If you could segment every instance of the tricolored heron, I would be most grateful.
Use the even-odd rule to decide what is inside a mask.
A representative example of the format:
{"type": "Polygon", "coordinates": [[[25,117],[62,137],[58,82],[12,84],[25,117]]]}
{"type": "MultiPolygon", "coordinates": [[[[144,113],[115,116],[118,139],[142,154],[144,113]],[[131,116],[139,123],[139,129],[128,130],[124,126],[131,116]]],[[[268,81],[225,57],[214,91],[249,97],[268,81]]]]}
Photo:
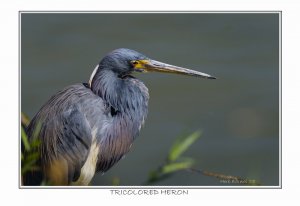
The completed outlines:
{"type": "Polygon", "coordinates": [[[147,87],[139,80],[131,75],[134,72],[158,72],[173,73],[212,79],[216,79],[213,76],[193,70],[175,66],[150,59],[144,55],[133,50],[121,48],[113,51],[105,56],[96,67],[93,72],[88,83],[76,84],[69,86],[52,96],[33,118],[26,130],[31,141],[39,124],[39,129],[37,137],[40,141],[39,156],[38,164],[41,170],[30,172],[24,176],[23,181],[24,185],[33,185],[38,184],[44,179],[49,183],[55,185],[88,185],[96,172],[106,172],[128,152],[134,140],[138,135],[147,115],[149,95],[147,87]]]}

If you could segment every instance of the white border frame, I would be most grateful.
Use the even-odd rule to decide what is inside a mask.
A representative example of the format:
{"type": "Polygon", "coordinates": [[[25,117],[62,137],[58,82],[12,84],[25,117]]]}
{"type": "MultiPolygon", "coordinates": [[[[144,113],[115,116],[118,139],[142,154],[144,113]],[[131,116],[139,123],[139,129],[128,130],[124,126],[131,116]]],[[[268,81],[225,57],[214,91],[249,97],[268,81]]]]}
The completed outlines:
{"type": "Polygon", "coordinates": [[[282,189],[282,11],[79,11],[53,11],[49,10],[39,11],[31,11],[19,11],[19,18],[18,27],[19,31],[18,46],[19,63],[18,64],[19,70],[18,83],[19,113],[18,123],[19,127],[18,135],[19,151],[18,149],[19,162],[18,167],[19,165],[19,176],[18,180],[20,189],[83,189],[81,188],[90,189],[135,189],[133,190],[142,189],[207,189],[282,189]],[[250,13],[270,13],[279,14],[279,80],[279,169],[279,186],[25,186],[21,185],[21,119],[21,17],[22,13],[62,13],[74,13],[91,14],[100,13],[127,14],[133,13],[137,14],[152,13],[176,13],[186,14],[195,13],[226,13],[224,14],[233,13],[239,14],[250,13]]]}

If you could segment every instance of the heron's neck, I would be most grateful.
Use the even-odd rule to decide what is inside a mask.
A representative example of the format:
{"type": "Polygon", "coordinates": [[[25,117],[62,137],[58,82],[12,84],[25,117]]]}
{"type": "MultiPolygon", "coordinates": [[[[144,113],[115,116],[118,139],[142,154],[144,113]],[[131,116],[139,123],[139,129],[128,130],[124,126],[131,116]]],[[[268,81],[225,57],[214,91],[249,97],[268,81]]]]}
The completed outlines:
{"type": "Polygon", "coordinates": [[[99,68],[92,77],[92,81],[90,81],[91,89],[96,95],[100,96],[107,105],[112,109],[110,113],[107,117],[110,120],[105,122],[105,126],[101,128],[101,153],[98,160],[97,170],[104,172],[106,171],[126,153],[128,152],[134,139],[138,136],[139,132],[147,114],[148,100],[149,99],[148,90],[144,84],[137,79],[131,77],[119,78],[113,71],[99,68]]]}
{"type": "Polygon", "coordinates": [[[115,111],[115,113],[120,119],[125,118],[131,122],[133,127],[138,127],[132,130],[139,130],[141,125],[146,117],[148,109],[148,104],[149,96],[147,87],[139,80],[135,78],[131,77],[119,78],[115,73],[110,70],[99,70],[94,76],[91,83],[91,88],[94,93],[98,95],[110,105],[115,111]]]}

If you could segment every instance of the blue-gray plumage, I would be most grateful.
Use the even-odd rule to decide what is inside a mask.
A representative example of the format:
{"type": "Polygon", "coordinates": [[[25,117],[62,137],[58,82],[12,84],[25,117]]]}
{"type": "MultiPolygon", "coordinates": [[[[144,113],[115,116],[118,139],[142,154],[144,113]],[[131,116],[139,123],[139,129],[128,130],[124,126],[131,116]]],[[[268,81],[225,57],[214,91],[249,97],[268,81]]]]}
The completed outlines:
{"type": "Polygon", "coordinates": [[[84,83],[72,85],[62,90],[50,98],[34,117],[26,130],[31,141],[34,135],[35,129],[39,127],[40,130],[37,136],[41,141],[39,152],[40,156],[39,163],[41,170],[28,173],[23,178],[24,185],[34,185],[39,184],[42,180],[46,180],[48,184],[59,185],[88,185],[96,171],[103,172],[108,170],[128,152],[135,138],[137,137],[147,115],[149,97],[147,88],[142,82],[131,75],[134,71],[139,72],[156,71],[160,72],[175,73],[214,79],[215,78],[207,74],[159,62],[151,59],[135,51],[127,49],[116,49],[104,57],[96,67],[91,76],[88,84],[84,83]]]}

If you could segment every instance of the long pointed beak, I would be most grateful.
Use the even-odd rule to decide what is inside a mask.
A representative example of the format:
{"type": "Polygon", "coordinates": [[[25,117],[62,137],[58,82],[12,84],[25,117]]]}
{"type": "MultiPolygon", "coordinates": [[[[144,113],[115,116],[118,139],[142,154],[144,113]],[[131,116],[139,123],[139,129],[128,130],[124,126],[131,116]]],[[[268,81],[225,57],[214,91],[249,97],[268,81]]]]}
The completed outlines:
{"type": "Polygon", "coordinates": [[[193,70],[176,66],[164,63],[154,60],[138,60],[133,62],[136,71],[143,72],[156,72],[171,73],[184,75],[193,76],[210,79],[215,79],[217,78],[208,74],[193,70]]]}

